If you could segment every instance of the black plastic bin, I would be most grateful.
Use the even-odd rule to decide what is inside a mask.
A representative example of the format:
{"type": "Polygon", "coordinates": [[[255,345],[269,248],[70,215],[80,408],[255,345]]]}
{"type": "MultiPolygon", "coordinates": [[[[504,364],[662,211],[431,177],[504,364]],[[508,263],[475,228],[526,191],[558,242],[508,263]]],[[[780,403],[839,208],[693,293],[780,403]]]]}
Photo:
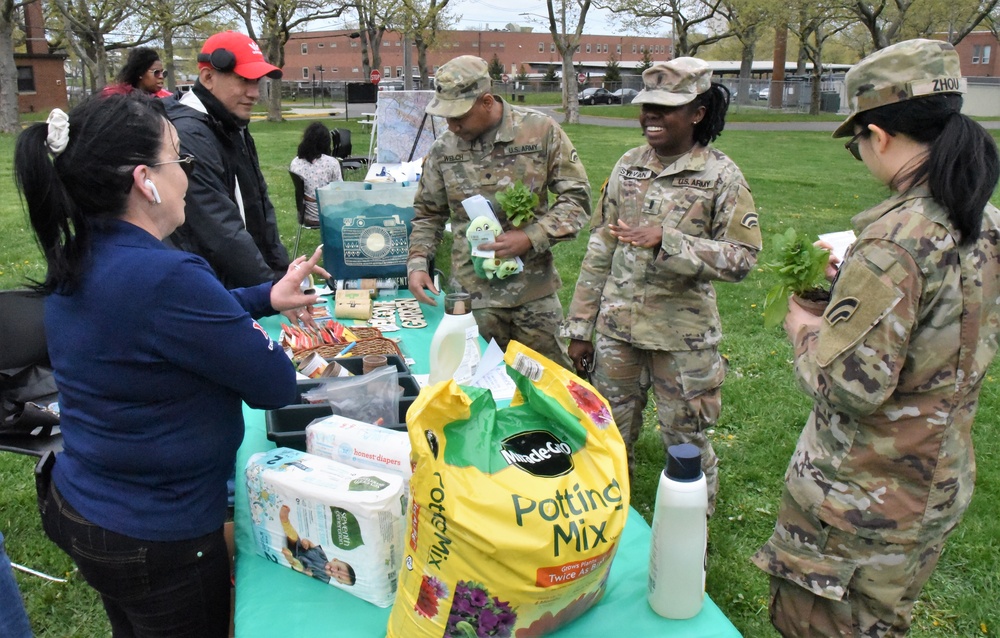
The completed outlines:
{"type": "MultiPolygon", "coordinates": [[[[306,451],[306,437],[305,428],[314,421],[332,415],[332,408],[326,404],[298,404],[275,410],[267,411],[265,418],[267,438],[280,447],[287,447],[301,451],[306,451]]],[[[399,404],[399,425],[385,427],[392,430],[406,430],[405,420],[407,411],[415,399],[411,398],[401,398],[399,404]]]]}

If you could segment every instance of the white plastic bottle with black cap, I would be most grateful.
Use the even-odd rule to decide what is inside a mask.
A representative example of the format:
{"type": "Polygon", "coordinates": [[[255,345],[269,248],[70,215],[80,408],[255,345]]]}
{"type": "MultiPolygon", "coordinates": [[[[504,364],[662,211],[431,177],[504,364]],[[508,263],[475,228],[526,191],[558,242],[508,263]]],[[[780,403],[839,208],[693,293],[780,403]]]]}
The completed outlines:
{"type": "Polygon", "coordinates": [[[670,619],[686,619],[697,615],[702,606],[704,597],[708,499],[706,478],[701,470],[700,450],[695,446],[688,443],[669,447],[667,468],[661,475],[657,492],[652,527],[648,588],[648,602],[657,614],[670,619]]]}
{"type": "Polygon", "coordinates": [[[472,379],[480,362],[479,335],[478,328],[471,307],[471,299],[469,293],[450,293],[445,296],[445,314],[433,336],[430,349],[430,365],[429,382],[432,384],[451,379],[459,383],[466,383],[472,379]]]}

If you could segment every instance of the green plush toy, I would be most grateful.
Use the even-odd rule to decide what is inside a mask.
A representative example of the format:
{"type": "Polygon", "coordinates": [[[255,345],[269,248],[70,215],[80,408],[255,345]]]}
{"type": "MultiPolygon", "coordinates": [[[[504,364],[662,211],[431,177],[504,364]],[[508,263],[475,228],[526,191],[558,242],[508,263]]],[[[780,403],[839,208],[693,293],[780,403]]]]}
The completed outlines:
{"type": "MultiPolygon", "coordinates": [[[[473,256],[472,261],[477,276],[484,279],[504,279],[518,272],[517,262],[513,259],[485,258],[473,256]]],[[[466,235],[476,232],[489,231],[495,237],[503,232],[501,227],[495,222],[484,216],[479,216],[471,221],[466,235]]],[[[475,247],[470,240],[470,248],[474,251],[475,247]]]]}

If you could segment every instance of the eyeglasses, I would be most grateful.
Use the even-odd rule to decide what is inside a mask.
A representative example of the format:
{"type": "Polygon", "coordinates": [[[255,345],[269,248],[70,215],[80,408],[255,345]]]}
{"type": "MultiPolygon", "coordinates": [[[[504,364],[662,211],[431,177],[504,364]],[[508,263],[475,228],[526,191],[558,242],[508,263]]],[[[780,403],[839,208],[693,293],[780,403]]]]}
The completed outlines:
{"type": "Polygon", "coordinates": [[[157,78],[166,78],[168,75],[168,70],[162,69],[151,69],[150,72],[157,78]]]}
{"type": "Polygon", "coordinates": [[[182,153],[178,159],[155,163],[148,166],[153,167],[160,166],[162,165],[175,163],[180,165],[185,174],[190,178],[193,172],[196,161],[196,158],[192,154],[182,153]]]}
{"type": "Polygon", "coordinates": [[[860,154],[859,145],[860,139],[870,132],[866,129],[863,130],[854,135],[845,145],[845,150],[846,148],[857,161],[862,161],[862,158],[860,154]]]}

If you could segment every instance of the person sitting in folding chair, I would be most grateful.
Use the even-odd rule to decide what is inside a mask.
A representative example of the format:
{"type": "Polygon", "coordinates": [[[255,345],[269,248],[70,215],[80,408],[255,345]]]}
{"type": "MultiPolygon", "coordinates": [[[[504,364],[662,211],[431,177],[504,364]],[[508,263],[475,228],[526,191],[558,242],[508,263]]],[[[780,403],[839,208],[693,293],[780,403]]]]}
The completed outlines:
{"type": "Polygon", "coordinates": [[[329,129],[321,122],[313,122],[305,130],[297,150],[297,155],[290,164],[289,171],[301,177],[304,185],[304,219],[300,219],[300,225],[317,228],[319,224],[317,203],[315,197],[315,190],[335,181],[343,181],[340,163],[331,153],[331,138],[329,129]]]}

